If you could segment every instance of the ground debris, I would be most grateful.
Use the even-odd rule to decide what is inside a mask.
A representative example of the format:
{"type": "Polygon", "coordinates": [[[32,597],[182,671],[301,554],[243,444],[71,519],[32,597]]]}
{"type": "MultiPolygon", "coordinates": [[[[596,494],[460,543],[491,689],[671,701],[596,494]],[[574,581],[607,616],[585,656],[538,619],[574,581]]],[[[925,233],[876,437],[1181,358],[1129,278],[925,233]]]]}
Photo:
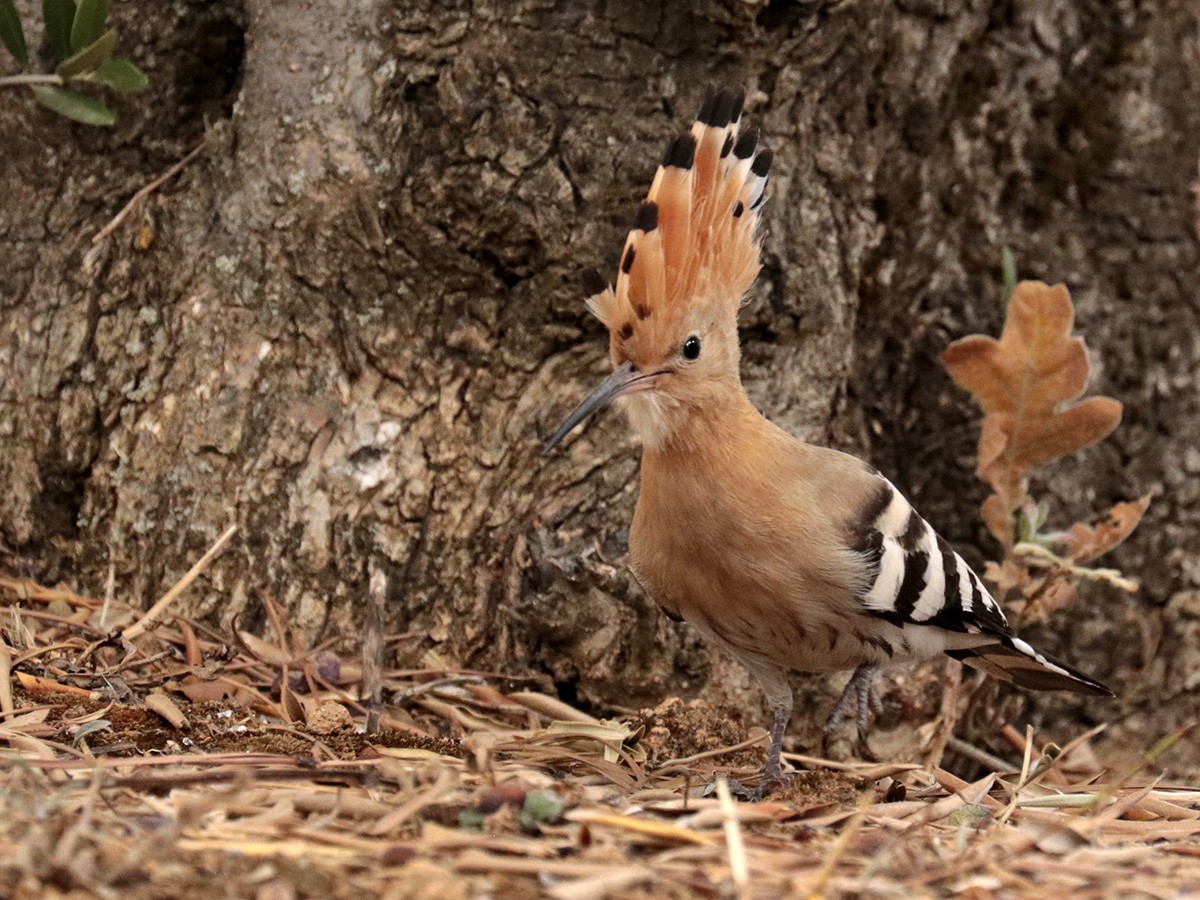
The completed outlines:
{"type": "Polygon", "coordinates": [[[1021,771],[992,771],[970,784],[950,772],[902,763],[850,763],[788,755],[798,770],[787,785],[760,803],[732,803],[713,786],[721,778],[753,781],[762,765],[764,734],[741,708],[675,698],[627,719],[600,719],[499,673],[385,670],[381,732],[367,735],[356,660],[294,650],[294,641],[243,636],[226,642],[194,623],[169,616],[131,643],[97,626],[102,603],[68,593],[0,579],[0,797],[0,896],[208,897],[218,877],[225,897],[730,896],[739,882],[748,896],[895,894],[1040,896],[1067,889],[1098,896],[1131,877],[1147,895],[1172,896],[1195,887],[1200,844],[1200,788],[1167,784],[1136,771],[1114,776],[1098,767],[1087,735],[1060,750],[1029,740],[1021,771]]]}

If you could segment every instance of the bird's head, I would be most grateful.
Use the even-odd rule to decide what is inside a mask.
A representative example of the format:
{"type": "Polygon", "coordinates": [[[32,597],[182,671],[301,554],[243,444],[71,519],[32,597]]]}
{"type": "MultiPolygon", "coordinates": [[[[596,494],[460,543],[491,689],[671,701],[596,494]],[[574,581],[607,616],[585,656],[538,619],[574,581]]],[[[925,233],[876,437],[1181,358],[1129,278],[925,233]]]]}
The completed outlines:
{"type": "Polygon", "coordinates": [[[609,330],[613,373],[583,401],[545,445],[548,451],[586,417],[620,400],[637,432],[648,447],[662,447],[680,433],[681,426],[699,413],[719,411],[720,404],[740,391],[737,310],[759,270],[758,212],[772,158],[770,149],[756,151],[757,137],[753,132],[738,134],[743,94],[726,91],[707,97],[692,130],[671,142],[626,242],[615,288],[597,273],[589,272],[585,281],[588,308],[609,330]]]}

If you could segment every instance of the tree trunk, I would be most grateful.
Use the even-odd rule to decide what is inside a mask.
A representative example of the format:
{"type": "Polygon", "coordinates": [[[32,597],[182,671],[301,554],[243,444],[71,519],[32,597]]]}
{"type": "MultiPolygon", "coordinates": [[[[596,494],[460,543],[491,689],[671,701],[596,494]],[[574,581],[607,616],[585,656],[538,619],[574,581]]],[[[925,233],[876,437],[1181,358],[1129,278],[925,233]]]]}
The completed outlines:
{"type": "MultiPolygon", "coordinates": [[[[10,91],[4,94],[0,293],[0,534],[20,572],[102,594],[107,583],[149,605],[233,522],[239,537],[181,603],[226,628],[260,622],[263,593],[279,599],[305,634],[358,642],[370,571],[385,575],[399,662],[547,673],[569,698],[628,707],[704,687],[712,671],[706,649],[642,595],[625,568],[625,541],[637,490],[638,447],[614,415],[543,459],[539,443],[607,367],[605,338],[584,311],[576,273],[593,265],[610,272],[666,139],[689,126],[707,82],[749,87],[748,114],[777,153],[766,214],[765,272],[743,318],[744,376],[753,399],[784,428],[872,458],[974,562],[994,553],[980,524],[973,455],[977,413],[936,362],[950,339],[1001,325],[999,252],[1012,247],[1021,275],[1068,283],[1100,372],[1095,387],[1126,402],[1126,421],[1113,439],[1060,465],[1038,485],[1064,524],[1146,491],[1158,491],[1145,525],[1110,561],[1144,582],[1136,598],[1090,589],[1040,635],[1049,649],[1122,688],[1120,700],[1086,709],[1073,701],[1040,698],[1041,709],[1117,723],[1116,734],[1156,735],[1194,716],[1200,653],[1198,266],[1192,183],[1200,134],[1193,4],[1048,0],[845,2],[557,2],[186,2],[172,5],[114,4],[126,52],[151,74],[151,91],[119,103],[120,125],[110,132],[69,125],[10,91]],[[203,140],[203,150],[104,239],[85,270],[92,239],[135,193],[203,140]]],[[[805,679],[800,709],[830,696],[823,679],[805,679]]]]}

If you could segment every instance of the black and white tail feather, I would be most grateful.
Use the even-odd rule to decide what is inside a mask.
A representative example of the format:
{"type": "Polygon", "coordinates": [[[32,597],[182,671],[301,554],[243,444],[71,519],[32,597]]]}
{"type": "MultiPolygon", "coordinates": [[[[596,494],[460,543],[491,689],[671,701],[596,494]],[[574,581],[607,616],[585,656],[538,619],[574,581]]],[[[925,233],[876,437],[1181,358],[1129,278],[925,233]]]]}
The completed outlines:
{"type": "Polygon", "coordinates": [[[933,530],[886,478],[878,476],[878,486],[860,519],[861,525],[853,534],[853,548],[860,553],[867,570],[858,599],[865,611],[902,629],[912,625],[927,626],[947,632],[945,653],[994,677],[1034,690],[1062,690],[1089,695],[1113,695],[1105,685],[1042,653],[1016,635],[1007,622],[1004,613],[973,570],[933,530]]]}

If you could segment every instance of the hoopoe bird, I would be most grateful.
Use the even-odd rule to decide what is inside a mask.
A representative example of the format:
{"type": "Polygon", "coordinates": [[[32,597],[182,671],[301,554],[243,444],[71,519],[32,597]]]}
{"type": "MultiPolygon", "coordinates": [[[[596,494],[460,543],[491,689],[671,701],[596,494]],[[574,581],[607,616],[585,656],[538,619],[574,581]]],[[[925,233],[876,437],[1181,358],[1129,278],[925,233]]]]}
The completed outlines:
{"type": "Polygon", "coordinates": [[[825,741],[852,712],[857,725],[857,752],[869,758],[867,736],[880,664],[946,655],[1020,687],[1111,696],[1105,685],[1043,654],[1015,634],[981,580],[878,471],[853,456],[800,441],[765,419],[748,398],[739,376],[738,310],[760,269],[759,219],[773,151],[759,148],[756,132],[739,128],[744,94],[724,91],[707,97],[691,130],[670,142],[624,247],[614,289],[594,271],[586,277],[587,307],[608,329],[613,372],[575,409],[544,447],[547,452],[589,415],[617,402],[643,443],[639,498],[629,538],[631,566],[641,584],[670,617],[687,621],[708,640],[730,652],[758,678],[773,712],[770,747],[759,788],[742,792],[755,798],[784,780],[780,751],[793,706],[787,673],[854,672],[826,723],[825,741]]]}

